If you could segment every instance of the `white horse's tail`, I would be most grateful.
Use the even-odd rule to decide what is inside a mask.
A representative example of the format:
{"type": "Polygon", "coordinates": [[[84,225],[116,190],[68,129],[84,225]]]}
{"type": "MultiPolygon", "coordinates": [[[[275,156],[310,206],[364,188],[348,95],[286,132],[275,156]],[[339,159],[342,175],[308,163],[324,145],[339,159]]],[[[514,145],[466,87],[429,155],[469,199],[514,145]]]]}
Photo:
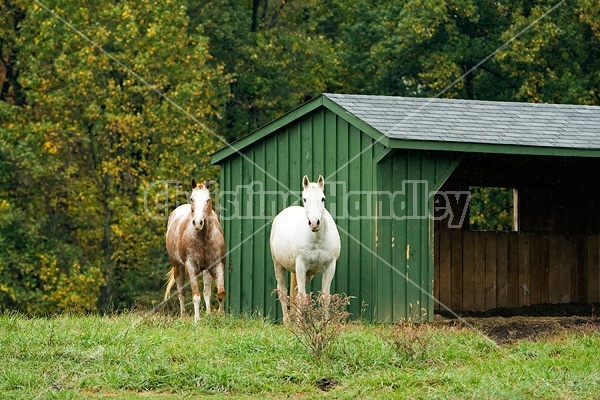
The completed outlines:
{"type": "Polygon", "coordinates": [[[170,271],[167,273],[166,277],[168,281],[164,298],[165,303],[168,299],[170,294],[171,289],[175,282],[175,278],[174,273],[175,269],[173,266],[170,271]]]}

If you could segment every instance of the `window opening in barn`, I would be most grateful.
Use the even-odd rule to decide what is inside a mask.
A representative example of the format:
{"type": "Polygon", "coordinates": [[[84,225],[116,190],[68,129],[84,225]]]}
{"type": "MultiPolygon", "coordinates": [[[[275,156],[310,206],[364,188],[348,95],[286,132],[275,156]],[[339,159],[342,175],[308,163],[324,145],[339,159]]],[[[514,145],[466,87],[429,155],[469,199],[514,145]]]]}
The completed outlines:
{"type": "Polygon", "coordinates": [[[491,187],[484,187],[474,186],[470,187],[471,195],[469,205],[469,229],[479,231],[518,231],[518,194],[517,190],[513,188],[491,187]]]}

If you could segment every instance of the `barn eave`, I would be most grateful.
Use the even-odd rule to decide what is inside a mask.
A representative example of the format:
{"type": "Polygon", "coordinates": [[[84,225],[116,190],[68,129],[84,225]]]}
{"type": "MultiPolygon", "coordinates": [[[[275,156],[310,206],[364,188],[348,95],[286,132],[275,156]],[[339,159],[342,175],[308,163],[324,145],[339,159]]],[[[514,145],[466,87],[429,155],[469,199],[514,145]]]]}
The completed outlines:
{"type": "Polygon", "coordinates": [[[428,151],[447,151],[467,153],[506,154],[517,155],[546,156],[581,157],[587,157],[596,158],[600,157],[600,149],[563,148],[555,147],[532,146],[516,145],[506,145],[482,143],[447,142],[439,141],[391,139],[387,147],[391,149],[421,150],[428,151]]]}

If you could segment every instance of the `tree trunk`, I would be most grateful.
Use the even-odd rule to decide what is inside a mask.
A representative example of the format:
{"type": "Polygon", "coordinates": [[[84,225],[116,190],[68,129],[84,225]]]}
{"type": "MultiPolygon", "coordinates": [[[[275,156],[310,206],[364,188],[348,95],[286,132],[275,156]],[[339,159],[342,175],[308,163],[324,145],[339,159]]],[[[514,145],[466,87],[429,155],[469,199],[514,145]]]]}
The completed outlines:
{"type": "Polygon", "coordinates": [[[258,11],[260,4],[262,0],[253,0],[252,5],[251,27],[251,32],[256,32],[258,28],[258,11]]]}

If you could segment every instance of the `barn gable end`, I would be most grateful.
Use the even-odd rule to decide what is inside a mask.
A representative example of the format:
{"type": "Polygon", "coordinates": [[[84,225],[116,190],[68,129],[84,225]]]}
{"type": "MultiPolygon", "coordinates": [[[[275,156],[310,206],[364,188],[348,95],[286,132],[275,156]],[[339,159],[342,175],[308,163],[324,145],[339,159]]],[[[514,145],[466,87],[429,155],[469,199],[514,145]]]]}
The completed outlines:
{"type": "MultiPolygon", "coordinates": [[[[320,175],[336,177],[326,180],[326,206],[336,220],[342,237],[342,251],[332,287],[333,292],[351,293],[356,297],[349,310],[356,316],[360,314],[362,303],[374,304],[365,297],[370,295],[373,256],[366,249],[358,247],[350,238],[356,238],[372,246],[373,235],[371,220],[351,221],[343,216],[354,211],[346,209],[348,195],[361,197],[360,193],[352,194],[349,190],[370,192],[374,190],[372,170],[374,155],[381,145],[374,146],[374,140],[334,113],[324,108],[318,108],[306,113],[276,129],[270,134],[260,138],[250,146],[244,147],[221,163],[220,194],[220,212],[229,252],[227,263],[227,285],[229,310],[240,312],[259,312],[281,318],[280,311],[276,305],[276,296],[271,294],[276,285],[269,247],[270,223],[277,213],[287,206],[298,203],[302,176],[307,175],[314,180],[320,175]],[[347,168],[338,169],[340,165],[348,164],[347,168]]],[[[313,291],[321,286],[318,276],[308,289],[313,291]]]]}

